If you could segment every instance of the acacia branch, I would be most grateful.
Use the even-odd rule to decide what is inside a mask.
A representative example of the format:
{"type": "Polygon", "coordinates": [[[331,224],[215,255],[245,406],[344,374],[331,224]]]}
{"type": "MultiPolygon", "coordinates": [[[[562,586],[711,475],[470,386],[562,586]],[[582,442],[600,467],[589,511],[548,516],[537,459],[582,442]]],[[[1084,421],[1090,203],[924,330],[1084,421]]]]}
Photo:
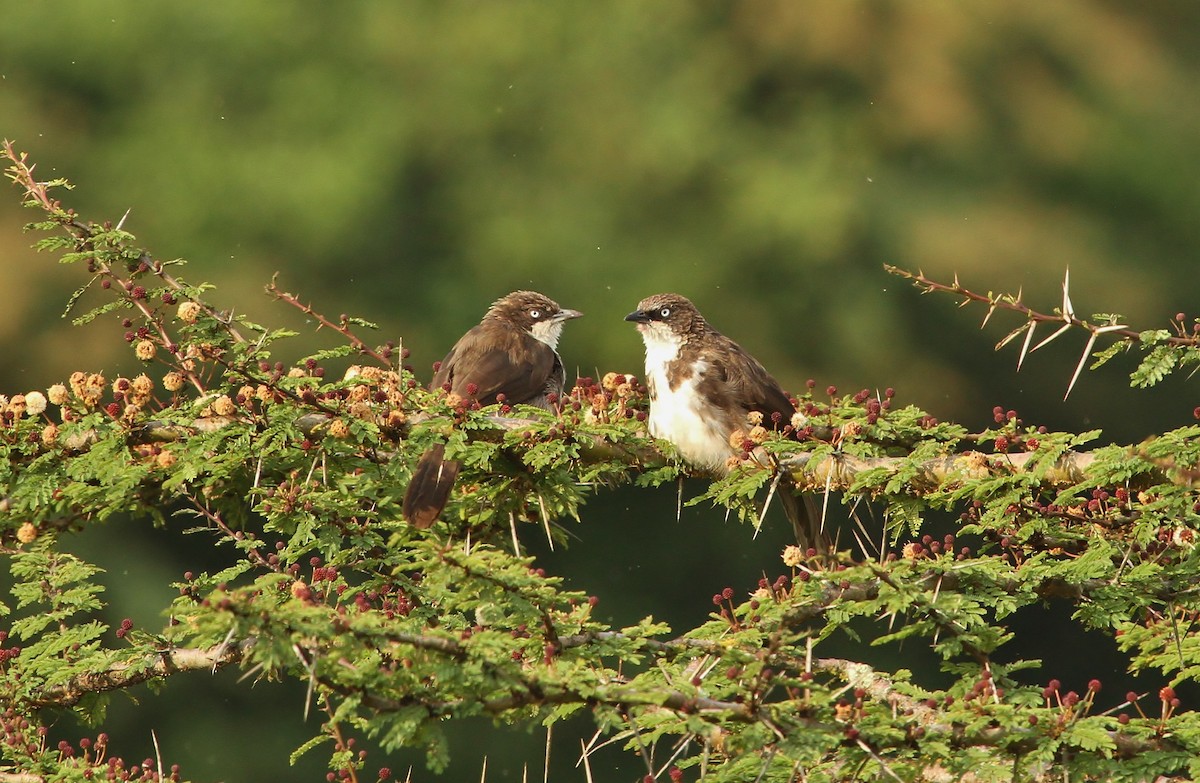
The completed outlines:
{"type": "Polygon", "coordinates": [[[243,652],[239,645],[222,643],[206,649],[187,648],[167,649],[146,656],[138,661],[116,663],[108,669],[76,675],[65,683],[47,688],[36,698],[31,701],[33,708],[75,706],[85,695],[123,689],[155,679],[161,679],[184,671],[215,670],[242,660],[243,652]]]}
{"type": "MultiPolygon", "coordinates": [[[[567,687],[551,691],[531,679],[522,683],[522,690],[477,703],[460,700],[428,700],[415,696],[396,699],[369,693],[360,695],[364,704],[376,710],[390,713],[419,705],[435,717],[453,716],[468,705],[479,707],[484,713],[496,717],[515,709],[548,707],[576,703],[593,707],[601,705],[626,710],[632,707],[669,710],[682,715],[721,715],[724,719],[741,723],[764,722],[783,735],[790,732],[816,730],[833,731],[834,727],[807,716],[794,699],[755,705],[746,702],[718,700],[669,689],[655,693],[620,685],[587,693],[567,687]]],[[[974,730],[940,720],[938,711],[896,690],[891,679],[865,664],[843,659],[824,658],[813,660],[813,670],[832,674],[853,687],[863,689],[872,700],[909,714],[925,733],[943,735],[953,748],[987,747],[1018,755],[1038,747],[1044,736],[1037,729],[985,727],[974,730]]],[[[1115,729],[1107,732],[1119,756],[1127,758],[1149,751],[1169,750],[1178,752],[1188,750],[1168,737],[1140,738],[1115,729]]],[[[872,744],[873,751],[911,747],[911,739],[898,734],[872,744]]],[[[336,684],[322,681],[323,685],[336,692],[346,690],[336,684]]]]}
{"type": "Polygon", "coordinates": [[[277,273],[265,288],[268,293],[276,299],[292,306],[318,322],[318,328],[326,327],[335,331],[342,335],[359,353],[370,357],[385,367],[391,368],[392,364],[388,359],[373,349],[349,329],[345,315],[340,323],[336,323],[327,318],[310,305],[302,303],[296,295],[279,289],[276,284],[277,273]]]}
{"type": "MultiPolygon", "coordinates": [[[[212,670],[242,661],[245,644],[229,643],[202,649],[186,648],[168,649],[145,656],[141,661],[117,663],[105,670],[77,675],[65,684],[47,688],[31,703],[37,707],[61,707],[74,705],[87,694],[116,690],[187,671],[212,670]]],[[[581,649],[597,642],[633,642],[641,652],[667,658],[696,654],[726,656],[734,650],[722,642],[683,637],[666,640],[630,637],[619,631],[594,631],[557,637],[559,650],[581,649]]],[[[783,619],[784,625],[795,628],[819,619],[831,606],[843,601],[869,601],[878,597],[881,579],[844,586],[829,580],[819,595],[791,607],[783,619]]],[[[386,631],[363,639],[377,644],[380,639],[461,660],[469,654],[466,648],[452,637],[386,631]]],[[[1091,579],[1069,584],[1060,579],[1049,579],[1031,589],[1042,598],[1061,598],[1077,601],[1114,587],[1108,579],[1091,579]]],[[[833,659],[814,661],[814,669],[829,671],[856,683],[869,675],[878,678],[877,684],[886,683],[886,678],[861,664],[833,659]]],[[[630,692],[611,696],[613,704],[656,704],[678,710],[695,698],[680,691],[649,702],[630,692]]],[[[531,694],[504,697],[487,703],[489,709],[497,712],[540,702],[531,694]]],[[[915,578],[918,583],[941,581],[941,591],[947,592],[965,587],[956,573],[931,573],[915,578]]],[[[1196,593],[1192,586],[1176,591],[1165,586],[1156,597],[1165,602],[1196,593]]],[[[699,700],[696,709],[707,710],[735,709],[724,702],[699,700]]],[[[1001,580],[994,585],[1013,594],[1023,586],[1016,580],[1001,580]]],[[[439,702],[436,707],[449,710],[461,702],[439,702]]],[[[745,716],[744,705],[738,704],[734,713],[745,716]]],[[[784,662],[800,667],[797,661],[784,662]]],[[[387,706],[381,701],[376,708],[387,706]]]]}
{"type": "Polygon", "coordinates": [[[0,772],[0,783],[44,783],[45,778],[41,776],[29,773],[9,772],[0,772]]]}
{"type": "MultiPolygon", "coordinates": [[[[860,474],[881,469],[889,473],[912,464],[908,457],[859,457],[842,453],[814,458],[810,452],[779,454],[779,465],[801,488],[842,491],[851,488],[860,474]]],[[[909,482],[909,488],[921,494],[939,489],[948,482],[981,479],[1001,473],[1009,474],[1032,470],[1030,463],[1044,456],[1034,452],[991,454],[971,450],[926,460],[919,464],[919,475],[909,482]]],[[[670,464],[672,458],[649,439],[627,444],[601,436],[575,432],[570,435],[579,442],[581,460],[591,464],[613,460],[644,469],[658,468],[670,464]]],[[[237,423],[236,417],[215,416],[196,420],[189,426],[152,421],[130,429],[129,443],[165,443],[185,440],[196,431],[207,432],[237,423]]],[[[1086,480],[1086,473],[1095,462],[1095,455],[1089,452],[1070,451],[1063,454],[1051,465],[1038,464],[1043,480],[1049,486],[1071,486],[1086,480]]],[[[486,421],[492,429],[472,431],[472,437],[482,440],[500,440],[504,434],[536,425],[534,420],[501,416],[489,416],[486,421]]],[[[333,413],[308,413],[296,419],[299,429],[307,435],[319,435],[334,417],[333,413]]],[[[101,433],[91,430],[78,433],[65,445],[74,450],[82,450],[98,440],[101,433]]],[[[429,423],[434,417],[412,417],[418,423],[429,423]]]]}
{"type": "MultiPolygon", "coordinates": [[[[742,702],[725,701],[688,694],[675,690],[668,690],[656,693],[624,685],[616,685],[589,693],[567,687],[551,689],[527,677],[522,682],[513,684],[522,688],[501,696],[476,702],[470,699],[440,700],[423,699],[415,695],[397,699],[368,693],[363,695],[363,702],[377,711],[392,712],[415,706],[425,707],[433,716],[443,717],[454,716],[466,707],[477,708],[490,716],[499,716],[512,710],[528,707],[542,707],[576,703],[592,706],[602,705],[625,709],[631,707],[657,707],[690,714],[703,713],[724,713],[731,719],[744,723],[757,719],[751,707],[742,702]]],[[[319,679],[324,686],[340,693],[346,689],[337,683],[319,679]]]]}
{"type": "MultiPolygon", "coordinates": [[[[1042,456],[1034,452],[1007,454],[987,454],[976,451],[967,451],[927,460],[919,464],[919,475],[908,482],[908,488],[919,494],[936,491],[949,482],[981,479],[999,474],[1020,473],[1031,469],[1030,463],[1042,456]]],[[[817,489],[845,490],[852,486],[861,473],[881,469],[889,473],[912,464],[907,457],[879,457],[865,458],[842,454],[814,458],[810,453],[794,453],[780,458],[781,468],[789,473],[799,486],[817,489]]],[[[1063,454],[1051,466],[1039,465],[1044,483],[1053,486],[1071,486],[1085,480],[1087,471],[1096,461],[1092,453],[1071,451],[1063,454]]]]}
{"type": "MultiPolygon", "coordinates": [[[[926,293],[945,293],[962,297],[964,305],[971,302],[986,304],[989,308],[988,318],[997,309],[1015,312],[1025,317],[1028,322],[1066,324],[1098,335],[1098,329],[1131,343],[1142,342],[1141,333],[1137,330],[1096,324],[1081,319],[1071,313],[1045,313],[1033,309],[1023,303],[1020,294],[979,294],[963,287],[956,278],[952,284],[939,283],[919,272],[912,272],[886,263],[883,268],[888,272],[912,281],[915,286],[926,293]]],[[[1167,344],[1181,346],[1200,346],[1200,337],[1180,334],[1163,340],[1167,344]]]]}

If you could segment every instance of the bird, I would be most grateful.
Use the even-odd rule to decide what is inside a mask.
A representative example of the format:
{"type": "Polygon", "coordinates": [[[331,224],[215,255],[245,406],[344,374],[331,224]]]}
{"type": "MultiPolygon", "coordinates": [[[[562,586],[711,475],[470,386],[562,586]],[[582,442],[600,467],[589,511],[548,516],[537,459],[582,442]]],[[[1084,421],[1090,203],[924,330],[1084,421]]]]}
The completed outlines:
{"type": "Polygon", "coordinates": [[[494,403],[501,394],[508,404],[527,404],[546,409],[551,409],[550,395],[560,396],[565,385],[565,371],[557,347],[565,322],[581,316],[579,311],[563,308],[545,295],[531,291],[515,291],[495,301],[480,322],[460,338],[441,362],[430,385],[431,389],[445,388],[451,394],[477,401],[482,405],[494,403]]]}
{"type": "MultiPolygon", "coordinates": [[[[461,337],[438,365],[430,385],[431,390],[443,389],[459,399],[486,405],[501,402],[509,405],[526,404],[553,411],[554,400],[562,394],[566,381],[566,372],[557,348],[565,323],[583,315],[579,311],[562,307],[548,296],[532,291],[518,290],[501,297],[492,304],[480,322],[461,337]]],[[[438,444],[425,452],[418,462],[404,498],[402,514],[409,523],[421,529],[430,527],[444,508],[461,466],[457,462],[444,459],[444,446],[438,444]]]]}
{"type": "MultiPolygon", "coordinates": [[[[744,448],[734,432],[751,430],[750,415],[758,412],[763,426],[778,429],[791,422],[797,409],[775,378],[741,346],[712,327],[689,299],[677,293],[661,293],[643,299],[624,320],[635,323],[645,345],[645,378],[650,400],[648,423],[650,434],[672,443],[687,463],[697,470],[718,478],[728,474],[744,448]]],[[[811,498],[804,496],[805,508],[800,508],[790,486],[780,494],[801,546],[829,549],[830,545],[817,522],[811,498]]]]}

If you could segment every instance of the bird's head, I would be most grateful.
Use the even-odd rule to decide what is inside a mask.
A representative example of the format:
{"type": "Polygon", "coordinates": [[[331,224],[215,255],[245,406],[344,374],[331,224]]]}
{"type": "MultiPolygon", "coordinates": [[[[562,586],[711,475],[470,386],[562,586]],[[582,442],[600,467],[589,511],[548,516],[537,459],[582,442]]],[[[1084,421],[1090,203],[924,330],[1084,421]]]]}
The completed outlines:
{"type": "Polygon", "coordinates": [[[681,343],[689,336],[702,331],[706,322],[692,302],[682,295],[671,293],[663,293],[648,297],[639,302],[636,310],[624,317],[626,321],[634,322],[646,341],[681,343]]]}
{"type": "Polygon", "coordinates": [[[563,308],[554,301],[542,294],[531,291],[515,291],[494,302],[488,312],[486,318],[498,319],[532,335],[536,339],[556,349],[565,321],[582,316],[582,312],[563,308]]]}

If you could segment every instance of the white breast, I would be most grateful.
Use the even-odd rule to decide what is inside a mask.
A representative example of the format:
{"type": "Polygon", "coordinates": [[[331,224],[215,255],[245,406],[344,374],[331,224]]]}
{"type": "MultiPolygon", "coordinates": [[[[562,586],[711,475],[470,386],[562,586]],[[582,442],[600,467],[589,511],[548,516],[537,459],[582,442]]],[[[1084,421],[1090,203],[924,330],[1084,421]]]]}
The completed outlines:
{"type": "Polygon", "coordinates": [[[666,330],[644,329],[643,335],[646,346],[646,375],[653,383],[655,395],[651,403],[648,424],[652,435],[672,442],[684,458],[695,467],[723,474],[726,470],[726,461],[733,453],[724,424],[717,416],[709,415],[697,392],[697,388],[708,368],[707,363],[700,361],[695,365],[693,375],[673,389],[668,382],[667,367],[679,354],[680,342],[666,330]]]}

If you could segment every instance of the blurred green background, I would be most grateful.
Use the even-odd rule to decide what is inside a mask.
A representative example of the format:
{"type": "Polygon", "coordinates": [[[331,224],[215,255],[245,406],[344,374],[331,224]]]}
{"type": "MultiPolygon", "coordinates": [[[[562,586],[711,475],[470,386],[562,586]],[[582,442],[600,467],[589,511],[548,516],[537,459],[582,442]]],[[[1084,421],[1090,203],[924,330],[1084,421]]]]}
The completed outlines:
{"type": "MultiPolygon", "coordinates": [[[[689,295],[716,326],[755,353],[792,390],[811,378],[846,389],[896,387],[899,399],[975,428],[988,425],[993,404],[1018,409],[1028,421],[1064,428],[1103,427],[1108,440],[1131,441],[1190,420],[1196,398],[1178,378],[1148,393],[1126,388],[1131,359],[1083,377],[1067,403],[1061,399],[1084,339],[1068,335],[1015,369],[1015,346],[997,356],[991,347],[1016,322],[1000,315],[981,333],[982,309],[957,310],[951,298],[927,298],[881,269],[888,262],[985,291],[1017,291],[1039,310],[1055,308],[1068,266],[1077,312],[1121,312],[1135,328],[1162,328],[1177,311],[1195,315],[1200,167],[1200,5],[1186,0],[1005,2],[747,0],[739,3],[346,2],[329,3],[31,0],[7,5],[0,26],[0,132],[39,163],[38,174],[76,182],[66,201],[90,219],[120,219],[160,258],[187,257],[186,278],[218,284],[214,299],[269,324],[298,324],[296,315],[261,294],[271,275],[328,314],[353,313],[381,323],[380,339],[402,339],[421,375],[494,299],[513,288],[536,288],[587,315],[567,328],[561,348],[569,368],[641,372],[641,340],[621,319],[644,295],[670,289],[689,295]]],[[[705,617],[707,597],[731,579],[739,589],[778,569],[777,540],[750,542],[747,530],[696,510],[674,523],[674,492],[624,492],[593,505],[570,553],[543,553],[550,566],[596,593],[622,622],[652,613],[685,627],[705,617]]],[[[0,394],[44,388],[75,370],[133,366],[113,320],[75,329],[58,317],[83,273],[31,252],[16,189],[0,200],[0,394]]],[[[302,692],[279,685],[238,686],[231,675],[152,717],[166,754],[194,777],[261,780],[286,757],[284,730],[298,725],[302,692]]],[[[94,531],[79,544],[110,559],[119,611],[154,626],[163,602],[147,586],[197,564],[196,541],[134,525],[94,531]],[[129,551],[146,567],[128,574],[129,551]]],[[[519,758],[540,771],[541,743],[488,731],[456,747],[462,777],[478,778],[479,750],[493,749],[488,779],[520,779],[519,758]]],[[[130,728],[129,742],[149,746],[148,730],[130,728]]],[[[570,768],[553,779],[583,780],[570,768]]]]}

